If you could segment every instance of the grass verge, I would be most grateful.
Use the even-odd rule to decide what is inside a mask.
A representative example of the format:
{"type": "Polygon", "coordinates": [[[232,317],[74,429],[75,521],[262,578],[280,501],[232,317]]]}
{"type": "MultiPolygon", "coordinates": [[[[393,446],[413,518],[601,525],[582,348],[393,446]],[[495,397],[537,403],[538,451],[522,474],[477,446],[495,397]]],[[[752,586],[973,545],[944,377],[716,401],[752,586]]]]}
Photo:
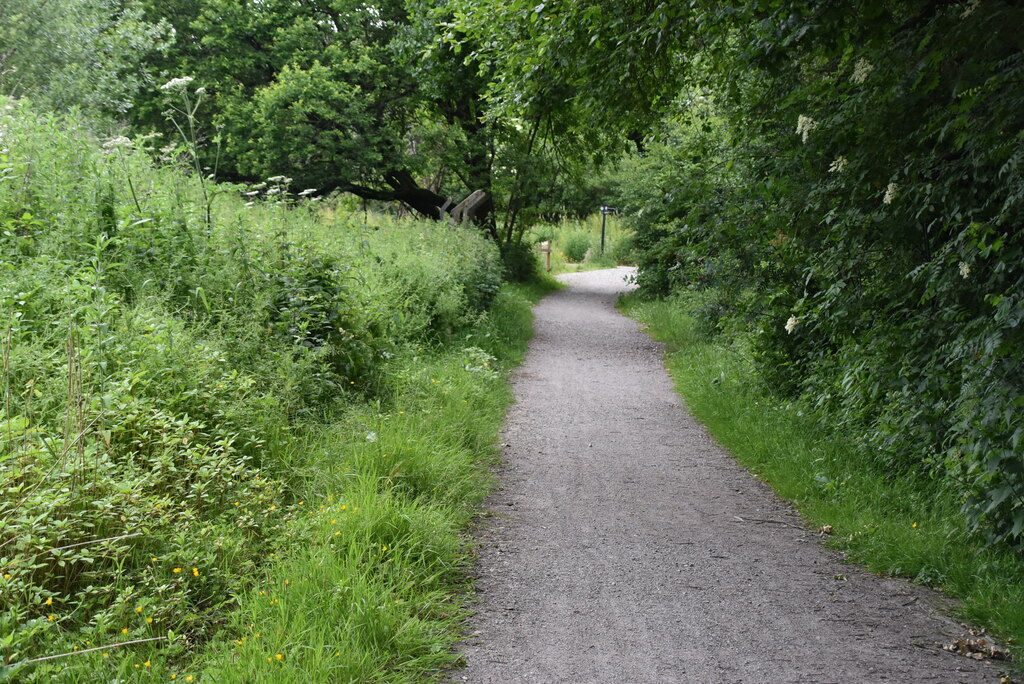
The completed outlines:
{"type": "Polygon", "coordinates": [[[847,558],[877,573],[906,577],[959,599],[956,616],[984,627],[1006,640],[1019,664],[1024,642],[1024,562],[1010,550],[984,547],[967,535],[957,503],[934,482],[908,476],[896,479],[870,466],[870,460],[836,429],[804,407],[774,400],[756,377],[740,348],[706,338],[681,301],[645,301],[633,294],[621,301],[623,311],[646,326],[653,337],[667,345],[666,365],[690,411],[739,462],[768,482],[779,495],[793,502],[810,526],[832,525],[831,546],[845,552],[847,558]]]}
{"type": "Polygon", "coordinates": [[[550,286],[535,284],[528,286],[507,285],[499,295],[487,321],[467,337],[464,349],[421,349],[393,361],[392,377],[400,378],[389,403],[358,406],[321,435],[291,467],[293,486],[304,498],[291,509],[300,510],[275,557],[248,595],[239,597],[239,607],[225,637],[214,643],[195,667],[204,680],[221,682],[420,681],[440,675],[458,656],[451,650],[458,637],[463,609],[457,595],[465,589],[466,541],[462,532],[488,488],[488,467],[495,455],[495,440],[511,396],[505,371],[520,361],[531,333],[530,307],[550,286]]]}

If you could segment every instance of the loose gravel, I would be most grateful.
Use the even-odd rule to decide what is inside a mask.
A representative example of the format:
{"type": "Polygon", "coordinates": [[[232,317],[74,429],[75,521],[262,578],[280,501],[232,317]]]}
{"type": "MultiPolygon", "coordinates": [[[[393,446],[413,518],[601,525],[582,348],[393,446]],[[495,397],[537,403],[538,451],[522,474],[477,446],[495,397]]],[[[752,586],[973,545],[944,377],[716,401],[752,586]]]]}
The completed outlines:
{"type": "Polygon", "coordinates": [[[514,383],[517,400],[508,415],[500,486],[490,500],[478,533],[478,603],[463,650],[467,667],[451,674],[454,682],[976,682],[999,681],[998,668],[941,650],[941,646],[964,633],[963,627],[940,613],[943,598],[901,580],[880,578],[843,562],[837,553],[822,546],[818,533],[804,529],[795,512],[716,444],[683,407],[662,364],[663,349],[613,307],[630,268],[564,275],[569,288],[546,297],[535,309],[535,338],[514,383]]]}

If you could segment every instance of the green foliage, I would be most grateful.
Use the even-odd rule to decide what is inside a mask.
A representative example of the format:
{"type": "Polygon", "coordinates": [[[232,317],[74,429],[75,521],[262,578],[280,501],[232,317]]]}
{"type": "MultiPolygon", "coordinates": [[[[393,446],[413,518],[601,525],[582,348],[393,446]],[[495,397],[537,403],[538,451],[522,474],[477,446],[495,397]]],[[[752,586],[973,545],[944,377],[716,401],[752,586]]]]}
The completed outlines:
{"type": "Polygon", "coordinates": [[[584,261],[588,253],[591,249],[591,238],[588,233],[581,231],[577,231],[568,234],[564,239],[561,246],[564,254],[568,261],[578,263],[584,261]]]}
{"type": "Polygon", "coordinates": [[[153,86],[150,74],[142,65],[143,58],[160,53],[168,46],[169,26],[163,22],[146,22],[139,3],[108,0],[19,0],[0,5],[0,95],[30,98],[45,106],[57,109],[80,108],[93,116],[123,113],[132,107],[134,97],[144,88],[153,86]]]}
{"type": "MultiPolygon", "coordinates": [[[[326,420],[364,401],[385,402],[408,391],[418,348],[462,342],[455,357],[465,393],[494,393],[494,405],[502,404],[496,363],[486,349],[500,336],[488,313],[500,299],[501,265],[496,249],[477,233],[434,223],[392,225],[374,230],[318,211],[320,205],[271,196],[246,202],[241,187],[222,186],[210,192],[186,174],[192,155],[154,168],[140,139],[114,138],[101,146],[72,119],[38,115],[23,102],[0,103],[0,252],[0,309],[7,324],[0,332],[3,372],[0,376],[0,590],[2,596],[0,660],[18,665],[25,682],[127,677],[144,661],[154,663],[151,672],[171,673],[222,633],[270,561],[309,522],[304,516],[306,459],[359,460],[337,442],[317,441],[326,420]],[[109,647],[110,653],[29,663],[37,658],[82,650],[93,645],[109,647]],[[465,339],[468,325],[494,338],[465,339]],[[121,642],[156,639],[120,649],[121,642]]],[[[439,445],[418,455],[404,486],[409,498],[433,497],[455,508],[478,496],[480,481],[467,474],[465,487],[446,490],[443,483],[485,448],[476,442],[449,458],[439,445]]],[[[419,589],[434,596],[438,572],[461,552],[453,532],[419,589]]],[[[447,520],[445,510],[416,513],[403,502],[394,517],[447,520]]],[[[337,475],[336,498],[350,485],[348,470],[337,475]]],[[[422,616],[426,636],[446,621],[422,616]]],[[[348,549],[363,533],[355,528],[341,543],[348,549]]],[[[501,418],[498,408],[480,431],[501,418]]],[[[385,576],[367,587],[397,582],[385,576]]]]}
{"type": "Polygon", "coordinates": [[[1020,334],[1022,180],[1019,161],[1022,102],[1019,88],[1012,87],[1024,63],[1013,27],[1022,20],[1020,8],[999,2],[939,6],[905,1],[892,6],[867,3],[841,8],[799,3],[778,4],[763,17],[738,12],[728,25],[736,37],[708,51],[705,71],[694,73],[707,87],[682,99],[690,115],[671,122],[647,158],[635,160],[621,191],[633,215],[642,270],[639,281],[648,292],[662,294],[681,288],[704,290],[699,316],[710,330],[751,333],[759,372],[772,387],[822,408],[860,435],[872,459],[896,475],[936,478],[961,502],[973,529],[992,540],[1020,544],[1024,536],[1024,455],[1020,443],[1024,389],[1018,372],[1024,348],[1020,334]]]}

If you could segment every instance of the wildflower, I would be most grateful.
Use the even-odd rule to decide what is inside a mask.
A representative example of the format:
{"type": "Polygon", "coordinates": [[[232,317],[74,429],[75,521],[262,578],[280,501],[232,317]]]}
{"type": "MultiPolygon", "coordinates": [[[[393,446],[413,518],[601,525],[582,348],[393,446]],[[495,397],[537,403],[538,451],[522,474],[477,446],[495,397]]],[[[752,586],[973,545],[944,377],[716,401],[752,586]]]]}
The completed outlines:
{"type": "Polygon", "coordinates": [[[281,661],[283,659],[283,655],[279,653],[275,655],[275,658],[279,661],[281,661]]]}
{"type": "Polygon", "coordinates": [[[785,325],[785,329],[788,334],[791,334],[795,331],[799,324],[799,319],[796,317],[791,315],[787,321],[785,325]]]}
{"type": "Polygon", "coordinates": [[[848,164],[848,160],[844,156],[840,156],[833,161],[830,166],[828,170],[829,173],[841,173],[845,169],[848,164]]]}
{"type": "Polygon", "coordinates": [[[971,269],[970,265],[965,262],[959,262],[959,272],[962,278],[967,279],[971,276],[971,269]]]}
{"type": "Polygon", "coordinates": [[[139,613],[140,613],[144,610],[143,609],[141,606],[137,606],[136,608],[136,612],[139,613]]]}
{"type": "Polygon", "coordinates": [[[377,440],[377,435],[375,432],[371,432],[366,435],[366,440],[370,442],[376,442],[377,440]]]}
{"type": "Polygon", "coordinates": [[[6,573],[3,575],[4,579],[11,579],[11,574],[7,573],[6,573]]]}
{"type": "Polygon", "coordinates": [[[802,142],[806,144],[809,138],[811,131],[815,129],[818,124],[810,117],[801,114],[798,118],[798,122],[796,131],[802,138],[802,142]]]}
{"type": "Polygon", "coordinates": [[[109,152],[121,148],[126,148],[131,147],[132,142],[128,137],[122,136],[117,136],[107,140],[107,141],[103,143],[103,149],[109,152]]]}
{"type": "Polygon", "coordinates": [[[205,87],[201,87],[196,90],[196,95],[200,96],[205,95],[207,91],[205,87]]]}
{"type": "Polygon", "coordinates": [[[916,522],[915,521],[912,525],[912,528],[916,528],[918,527],[918,523],[916,522]]]}
{"type": "Polygon", "coordinates": [[[182,570],[182,568],[178,567],[174,567],[176,568],[173,568],[172,572],[176,574],[181,572],[182,570]]]}
{"type": "Polygon", "coordinates": [[[192,570],[192,574],[196,577],[198,577],[199,576],[199,572],[197,568],[193,566],[192,570]]]}
{"type": "Polygon", "coordinates": [[[178,91],[183,90],[195,79],[190,76],[185,76],[183,77],[175,78],[170,80],[161,86],[161,90],[168,91],[178,91]]]}
{"type": "Polygon", "coordinates": [[[318,190],[314,188],[308,188],[298,193],[298,195],[304,197],[314,193],[318,190]]]}
{"type": "Polygon", "coordinates": [[[185,678],[185,681],[190,682],[194,681],[193,680],[193,676],[190,675],[185,678]]]}
{"type": "Polygon", "coordinates": [[[147,623],[150,624],[155,620],[151,617],[147,617],[146,620],[147,623]]]}
{"type": "Polygon", "coordinates": [[[851,80],[857,84],[861,84],[865,82],[873,69],[873,65],[864,58],[860,58],[854,65],[854,71],[851,80]]]}
{"type": "Polygon", "coordinates": [[[48,616],[48,620],[50,621],[54,621],[55,619],[55,615],[52,614],[48,616]]]}
{"type": "Polygon", "coordinates": [[[388,549],[389,548],[385,545],[382,545],[381,549],[383,550],[381,551],[387,551],[388,549]]]}
{"type": "Polygon", "coordinates": [[[273,511],[277,509],[277,506],[275,505],[271,505],[269,509],[271,511],[273,511]]]}
{"type": "Polygon", "coordinates": [[[52,605],[53,603],[53,599],[51,598],[47,598],[45,602],[44,601],[45,605],[52,605]]]}
{"type": "Polygon", "coordinates": [[[147,668],[151,666],[151,662],[152,661],[148,660],[143,663],[144,667],[148,667],[147,668]]]}
{"type": "Polygon", "coordinates": [[[173,680],[176,680],[177,678],[177,674],[172,674],[170,678],[173,680]]]}
{"type": "Polygon", "coordinates": [[[129,628],[122,628],[121,633],[123,634],[127,634],[129,630],[127,629],[129,628]]]}
{"type": "Polygon", "coordinates": [[[151,557],[151,562],[155,563],[159,560],[158,559],[157,557],[151,557]]]}
{"type": "Polygon", "coordinates": [[[103,654],[102,652],[102,657],[105,658],[109,658],[109,654],[108,652],[104,652],[103,654]]]}
{"type": "Polygon", "coordinates": [[[885,194],[883,198],[883,203],[887,205],[892,203],[898,195],[899,186],[895,183],[892,182],[888,184],[885,194]]]}

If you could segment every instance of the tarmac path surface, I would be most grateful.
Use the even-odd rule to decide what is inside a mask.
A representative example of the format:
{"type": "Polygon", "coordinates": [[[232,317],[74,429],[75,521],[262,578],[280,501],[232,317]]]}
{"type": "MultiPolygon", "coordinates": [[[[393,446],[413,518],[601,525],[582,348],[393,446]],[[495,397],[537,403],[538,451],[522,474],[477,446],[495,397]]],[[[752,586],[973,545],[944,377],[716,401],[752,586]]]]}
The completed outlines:
{"type": "Polygon", "coordinates": [[[963,627],[940,613],[941,599],[934,593],[900,580],[884,579],[842,562],[838,553],[821,546],[818,533],[804,529],[792,509],[731,458],[685,410],[662,364],[662,348],[613,307],[630,268],[564,275],[569,288],[548,296],[535,309],[535,334],[526,360],[514,378],[516,401],[508,415],[501,480],[478,531],[478,601],[463,651],[468,666],[451,674],[452,681],[477,683],[562,682],[697,682],[998,682],[998,668],[941,650],[941,645],[963,634],[963,627]]]}

